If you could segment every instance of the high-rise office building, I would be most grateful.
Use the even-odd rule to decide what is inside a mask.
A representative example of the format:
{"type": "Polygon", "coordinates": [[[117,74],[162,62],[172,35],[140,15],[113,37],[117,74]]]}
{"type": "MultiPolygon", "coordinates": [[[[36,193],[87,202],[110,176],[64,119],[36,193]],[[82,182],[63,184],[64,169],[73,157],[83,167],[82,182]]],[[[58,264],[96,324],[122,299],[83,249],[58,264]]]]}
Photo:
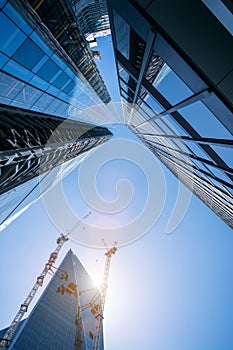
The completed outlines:
{"type": "MultiPolygon", "coordinates": [[[[96,317],[99,311],[100,299],[100,294],[90,277],[74,253],[70,250],[66,255],[64,259],[52,278],[45,290],[27,319],[21,322],[9,345],[9,349],[36,350],[48,349],[53,350],[65,350],[69,349],[80,350],[91,350],[96,332],[96,317]]],[[[104,346],[103,341],[103,330],[101,325],[100,335],[99,350],[103,350],[104,346]]],[[[1,331],[1,337],[4,337],[6,329],[1,331]]]]}
{"type": "Polygon", "coordinates": [[[80,115],[86,108],[98,105],[102,102],[106,103],[111,99],[97,68],[87,43],[77,26],[76,20],[68,1],[31,1],[5,0],[0,3],[0,93],[1,157],[0,191],[1,195],[0,208],[0,231],[32,203],[40,197],[39,184],[42,180],[46,184],[47,190],[55,182],[51,175],[56,174],[52,169],[56,166],[65,162],[63,169],[64,173],[71,171],[80,161],[80,154],[107,140],[111,134],[105,129],[97,128],[93,125],[88,124],[84,125],[77,121],[80,115]],[[39,173],[45,173],[40,179],[36,177],[39,173]]]}
{"type": "Polygon", "coordinates": [[[27,8],[29,2],[34,13],[46,26],[52,35],[68,56],[70,61],[74,64],[74,68],[79,70],[85,78],[92,89],[97,93],[99,97],[104,103],[108,103],[110,100],[110,96],[99,72],[88,44],[82,32],[80,31],[78,19],[72,10],[69,0],[42,0],[44,1],[36,0],[29,0],[25,2],[27,8]]]}
{"type": "Polygon", "coordinates": [[[72,6],[72,8],[77,18],[77,22],[81,31],[85,34],[88,39],[88,35],[93,34],[94,36],[98,36],[110,34],[110,27],[108,13],[107,4],[107,0],[69,0],[72,6]]]}
{"type": "Polygon", "coordinates": [[[40,197],[40,187],[43,182],[43,189],[47,189],[55,185],[56,169],[58,166],[63,164],[64,171],[69,172],[72,168],[71,163],[75,167],[78,163],[77,157],[109,140],[112,134],[108,129],[77,121],[70,119],[65,120],[61,117],[57,117],[14,107],[0,105],[0,124],[1,132],[0,146],[1,158],[0,191],[1,200],[0,209],[0,230],[4,228],[14,215],[24,208],[34,200],[40,197]]]}
{"type": "Polygon", "coordinates": [[[83,109],[100,102],[100,98],[105,104],[111,99],[97,68],[86,41],[79,31],[74,16],[72,18],[68,9],[68,4],[57,1],[51,6],[53,2],[43,1],[35,13],[29,2],[13,0],[14,1],[3,1],[0,10],[0,21],[1,29],[0,40],[1,48],[0,79],[1,85],[0,94],[0,102],[51,114],[59,115],[67,118],[72,112],[76,115],[83,109]],[[49,23],[56,23],[56,27],[52,27],[49,23]],[[64,12],[69,14],[65,16],[64,12]],[[49,13],[51,17],[47,18],[49,13]]]}
{"type": "Polygon", "coordinates": [[[233,189],[232,182],[233,176],[232,165],[233,125],[232,121],[233,83],[233,46],[232,31],[230,27],[232,6],[229,1],[221,1],[220,8],[211,6],[210,2],[193,0],[189,1],[143,1],[137,0],[128,1],[108,0],[109,15],[122,102],[126,124],[170,170],[228,225],[233,227],[233,189]]]}
{"type": "Polygon", "coordinates": [[[2,159],[0,179],[0,195],[5,192],[69,160],[74,158],[98,145],[106,141],[111,137],[111,133],[108,129],[76,121],[69,119],[65,120],[60,117],[51,116],[18,108],[0,105],[0,120],[1,132],[0,147],[2,159]]]}

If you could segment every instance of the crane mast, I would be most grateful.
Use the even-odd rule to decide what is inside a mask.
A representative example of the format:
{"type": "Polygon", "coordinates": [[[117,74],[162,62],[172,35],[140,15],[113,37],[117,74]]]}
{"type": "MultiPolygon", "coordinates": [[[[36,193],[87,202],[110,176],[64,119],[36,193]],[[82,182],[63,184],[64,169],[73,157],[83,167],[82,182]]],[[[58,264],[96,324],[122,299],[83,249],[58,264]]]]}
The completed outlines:
{"type": "MultiPolygon", "coordinates": [[[[79,220],[78,223],[73,227],[71,231],[66,234],[61,234],[57,240],[57,246],[55,250],[51,253],[49,258],[45,265],[44,269],[38,277],[34,285],[24,301],[21,305],[20,308],[3,337],[0,340],[0,349],[3,350],[8,348],[12,338],[20,322],[27,311],[29,306],[33,299],[37,291],[43,284],[44,279],[47,274],[53,266],[57,258],[58,254],[62,247],[65,242],[69,240],[68,236],[69,236],[72,231],[80,224],[79,220]]],[[[83,219],[90,215],[90,211],[83,219]]]]}
{"type": "Polygon", "coordinates": [[[51,269],[57,258],[59,252],[63,245],[68,239],[67,235],[65,235],[61,234],[61,235],[57,240],[57,246],[55,250],[51,253],[49,258],[43,270],[39,276],[37,278],[36,282],[29,293],[24,301],[21,305],[20,308],[12,322],[5,334],[0,343],[0,349],[3,349],[8,348],[9,343],[20,322],[27,311],[29,306],[33,299],[39,287],[43,285],[44,278],[51,269]]]}
{"type": "Polygon", "coordinates": [[[99,350],[100,338],[101,328],[103,317],[105,303],[106,295],[108,284],[108,280],[109,276],[110,266],[112,255],[116,253],[117,249],[115,245],[105,253],[106,259],[105,266],[104,270],[103,283],[101,287],[100,298],[100,303],[99,312],[96,316],[95,334],[94,335],[93,341],[92,350],[99,350]]]}

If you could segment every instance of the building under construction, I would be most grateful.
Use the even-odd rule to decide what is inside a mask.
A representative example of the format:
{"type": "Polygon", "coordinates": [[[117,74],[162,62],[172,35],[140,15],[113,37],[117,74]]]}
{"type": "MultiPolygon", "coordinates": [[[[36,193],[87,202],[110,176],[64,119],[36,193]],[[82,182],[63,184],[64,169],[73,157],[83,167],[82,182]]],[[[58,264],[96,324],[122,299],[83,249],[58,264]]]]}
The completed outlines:
{"type": "MultiPolygon", "coordinates": [[[[82,265],[79,260],[70,249],[57,270],[54,266],[50,271],[56,272],[28,318],[20,322],[12,338],[6,348],[22,350],[42,350],[46,349],[55,350],[59,349],[63,350],[72,349],[82,350],[93,349],[95,336],[99,335],[97,350],[104,350],[102,322],[98,327],[98,322],[96,317],[100,311],[101,294],[82,265]]],[[[1,331],[0,336],[3,337],[7,329],[1,331]]]]}
{"type": "MultiPolygon", "coordinates": [[[[68,242],[71,231],[66,234],[61,234],[57,240],[57,245],[55,249],[50,255],[35,283],[24,300],[9,327],[0,331],[0,349],[37,350],[47,349],[54,350],[60,349],[89,350],[104,350],[103,329],[104,309],[110,268],[111,258],[117,252],[116,244],[109,250],[103,239],[106,250],[105,256],[106,258],[102,284],[99,288],[95,285],[77,257],[70,249],[58,268],[55,265],[58,255],[65,242],[68,242]],[[52,274],[53,277],[42,295],[27,319],[24,318],[39,288],[43,286],[45,278],[47,274],[52,274]]],[[[84,219],[92,213],[90,212],[82,218],[84,219]]]]}

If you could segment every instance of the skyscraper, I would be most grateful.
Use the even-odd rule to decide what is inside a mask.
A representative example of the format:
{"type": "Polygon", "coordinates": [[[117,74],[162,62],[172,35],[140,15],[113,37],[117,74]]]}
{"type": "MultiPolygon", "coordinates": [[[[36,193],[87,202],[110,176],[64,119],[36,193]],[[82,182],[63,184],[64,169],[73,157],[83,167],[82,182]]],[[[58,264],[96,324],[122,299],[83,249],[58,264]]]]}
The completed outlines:
{"type": "Polygon", "coordinates": [[[233,97],[232,93],[233,45],[231,31],[227,17],[232,6],[225,0],[221,11],[216,11],[204,1],[165,1],[157,3],[156,1],[126,1],[108,0],[109,14],[120,89],[126,124],[165,165],[212,210],[231,227],[233,226],[233,188],[232,153],[230,148],[233,144],[232,111],[233,97]]]}
{"type": "MultiPolygon", "coordinates": [[[[71,349],[84,350],[91,350],[95,334],[96,318],[100,301],[100,294],[98,290],[82,265],[71,249],[66,255],[64,259],[38,301],[28,318],[21,323],[16,332],[8,349],[29,350],[33,349],[38,350],[46,349],[55,350],[71,349]]],[[[104,349],[103,340],[103,330],[101,326],[99,350],[104,349]]]]}
{"type": "Polygon", "coordinates": [[[0,95],[1,113],[0,117],[1,131],[1,167],[0,184],[1,202],[0,229],[4,228],[9,222],[40,196],[39,189],[39,180],[35,176],[43,172],[45,176],[40,181],[46,182],[48,189],[54,181],[51,176],[53,167],[66,162],[66,168],[65,173],[72,170],[79,162],[78,155],[107,140],[110,133],[105,129],[95,129],[94,125],[88,124],[84,125],[77,121],[79,115],[86,108],[97,105],[102,102],[107,103],[110,98],[96,65],[84,36],[80,33],[71,8],[68,1],[29,1],[1,1],[0,10],[0,95]],[[64,122],[66,118],[74,120],[64,122]]]}
{"type": "Polygon", "coordinates": [[[69,0],[72,6],[74,12],[77,18],[77,22],[81,31],[88,37],[89,34],[93,34],[95,36],[106,34],[110,34],[110,27],[108,15],[107,2],[106,0],[69,0]]]}
{"type": "MultiPolygon", "coordinates": [[[[104,103],[108,103],[110,100],[110,96],[97,67],[88,44],[83,34],[80,30],[78,20],[71,8],[69,0],[55,0],[51,1],[45,0],[42,1],[38,0],[30,0],[25,2],[27,9],[30,2],[33,14],[39,17],[47,27],[54,38],[59,44],[68,56],[70,61],[73,63],[75,69],[80,71],[87,81],[90,86],[104,103]]],[[[69,87],[69,89],[72,88],[72,83],[69,87]]],[[[101,5],[99,9],[100,11],[101,5]]],[[[24,10],[23,14],[25,14],[24,10]]]]}
{"type": "Polygon", "coordinates": [[[63,164],[64,171],[67,172],[71,170],[73,161],[73,169],[78,163],[77,157],[91,149],[107,141],[112,135],[108,129],[91,125],[87,123],[83,123],[69,119],[66,120],[62,118],[8,106],[0,105],[0,120],[1,134],[0,145],[1,159],[0,192],[1,200],[0,209],[0,229],[4,228],[11,217],[24,208],[34,200],[40,196],[39,185],[47,183],[44,188],[48,189],[53,185],[54,187],[56,173],[53,169],[63,164]]]}
{"type": "Polygon", "coordinates": [[[111,133],[108,129],[91,125],[92,124],[83,123],[69,119],[65,120],[59,117],[54,117],[40,113],[12,107],[0,105],[0,110],[1,120],[0,118],[1,134],[0,147],[2,159],[0,179],[0,195],[5,192],[63,163],[80,155],[81,154],[106,141],[111,137],[111,133]]]}

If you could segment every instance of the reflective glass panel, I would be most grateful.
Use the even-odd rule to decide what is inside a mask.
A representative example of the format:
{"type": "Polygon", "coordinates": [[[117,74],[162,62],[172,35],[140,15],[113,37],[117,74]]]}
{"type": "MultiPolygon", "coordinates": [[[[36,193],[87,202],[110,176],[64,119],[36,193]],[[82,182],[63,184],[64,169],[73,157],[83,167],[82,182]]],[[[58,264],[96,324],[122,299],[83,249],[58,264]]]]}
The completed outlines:
{"type": "Polygon", "coordinates": [[[27,82],[32,78],[33,74],[28,70],[19,64],[15,62],[12,60],[10,60],[3,68],[3,70],[23,80],[23,81],[27,81],[27,82]]]}
{"type": "Polygon", "coordinates": [[[191,96],[193,93],[181,79],[171,70],[170,70],[157,85],[156,88],[172,105],[174,105],[183,100],[191,96]]]}
{"type": "Polygon", "coordinates": [[[227,165],[231,168],[233,168],[233,147],[226,147],[218,145],[211,145],[211,146],[214,150],[227,165]]]}
{"type": "Polygon", "coordinates": [[[153,98],[148,94],[145,99],[146,103],[152,108],[155,113],[159,113],[163,111],[163,109],[159,103],[153,98]]]}
{"type": "Polygon", "coordinates": [[[7,97],[10,99],[14,99],[22,88],[23,88],[24,84],[21,82],[8,75],[1,72],[0,75],[0,95],[7,97]]]}
{"type": "Polygon", "coordinates": [[[129,78],[129,74],[121,67],[122,66],[118,64],[118,68],[120,77],[125,81],[128,82],[129,78]]]}
{"type": "Polygon", "coordinates": [[[53,83],[53,85],[54,85],[58,88],[62,88],[62,87],[69,79],[69,77],[63,72],[62,72],[53,83]]]}
{"type": "Polygon", "coordinates": [[[1,51],[5,52],[9,56],[13,54],[25,39],[26,37],[12,21],[10,21],[1,11],[0,16],[0,23],[1,27],[0,34],[0,45],[1,51]]]}
{"type": "Polygon", "coordinates": [[[24,87],[16,97],[15,100],[17,101],[26,103],[30,105],[33,105],[36,101],[42,94],[42,92],[28,85],[25,85],[24,87]]]}
{"type": "Polygon", "coordinates": [[[177,121],[175,120],[169,115],[166,115],[161,118],[166,121],[172,128],[173,126],[173,129],[177,135],[182,136],[190,136],[182,127],[179,123],[175,122],[177,121]]]}
{"type": "Polygon", "coordinates": [[[39,61],[44,55],[43,51],[31,40],[27,39],[16,52],[13,57],[17,62],[21,64],[27,68],[31,70],[39,61]]]}
{"type": "Polygon", "coordinates": [[[232,139],[232,135],[229,132],[221,123],[215,116],[200,100],[188,106],[183,108],[179,111],[192,126],[202,137],[222,138],[232,139]]]}
{"type": "Polygon", "coordinates": [[[30,36],[30,37],[40,48],[42,50],[46,53],[46,55],[50,56],[54,53],[53,52],[46,44],[38,35],[36,32],[33,32],[30,36]]]}
{"type": "Polygon", "coordinates": [[[9,16],[15,23],[16,24],[28,35],[32,32],[32,28],[27,24],[15,9],[11,6],[9,2],[8,3],[4,8],[4,12],[9,15],[9,16]]]}
{"type": "Polygon", "coordinates": [[[117,46],[117,48],[121,53],[123,55],[128,59],[129,59],[129,54],[130,34],[130,27],[128,23],[114,10],[113,11],[113,15],[114,13],[113,19],[114,17],[115,31],[117,46]]]}
{"type": "Polygon", "coordinates": [[[48,95],[45,93],[43,93],[43,94],[36,102],[34,106],[38,107],[43,109],[48,107],[49,104],[53,102],[54,98],[53,97],[48,95]]]}
{"type": "Polygon", "coordinates": [[[43,90],[47,90],[49,86],[49,83],[42,79],[36,75],[34,75],[30,81],[31,84],[37,87],[42,89],[43,90]]]}
{"type": "Polygon", "coordinates": [[[63,89],[67,94],[70,94],[74,88],[75,86],[75,85],[74,81],[70,81],[63,89]]]}
{"type": "Polygon", "coordinates": [[[50,59],[46,61],[37,73],[39,76],[47,81],[50,81],[55,75],[58,72],[59,68],[51,59],[50,59]]]}
{"type": "Polygon", "coordinates": [[[7,62],[9,58],[3,54],[1,52],[0,54],[0,68],[7,62]]]}

